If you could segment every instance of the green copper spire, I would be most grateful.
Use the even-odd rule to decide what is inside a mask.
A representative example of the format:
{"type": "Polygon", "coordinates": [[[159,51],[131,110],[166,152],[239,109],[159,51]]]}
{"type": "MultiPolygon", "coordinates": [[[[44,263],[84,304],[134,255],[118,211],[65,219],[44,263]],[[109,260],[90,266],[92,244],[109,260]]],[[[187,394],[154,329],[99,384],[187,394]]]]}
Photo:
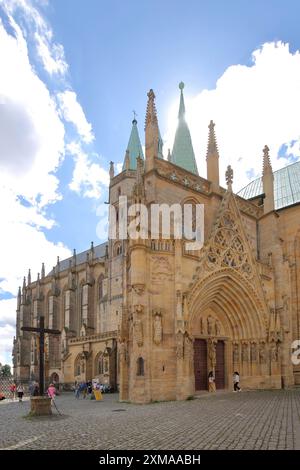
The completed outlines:
{"type": "Polygon", "coordinates": [[[189,171],[198,175],[198,172],[189,129],[185,119],[185,107],[183,93],[184,83],[180,81],[179,88],[181,90],[180,99],[180,103],[178,117],[178,124],[175,136],[172,154],[171,158],[171,162],[189,171]]]}
{"type": "MultiPolygon", "coordinates": [[[[137,121],[134,115],[134,118],[132,122],[132,128],[127,148],[126,153],[130,154],[129,155],[129,169],[136,170],[136,165],[137,167],[136,160],[139,155],[143,160],[144,158],[143,151],[140,140],[137,125],[137,121]]],[[[125,157],[123,165],[123,170],[127,169],[126,168],[126,157],[125,157]]]]}

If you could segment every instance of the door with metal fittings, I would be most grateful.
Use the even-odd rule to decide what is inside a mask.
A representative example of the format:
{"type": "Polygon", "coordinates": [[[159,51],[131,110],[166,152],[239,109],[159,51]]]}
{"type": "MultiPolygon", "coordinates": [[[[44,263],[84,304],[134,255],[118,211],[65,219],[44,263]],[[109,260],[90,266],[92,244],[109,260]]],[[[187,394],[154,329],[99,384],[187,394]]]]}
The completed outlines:
{"type": "Polygon", "coordinates": [[[208,390],[207,367],[207,343],[205,339],[195,339],[194,344],[194,362],[195,384],[195,390],[197,391],[204,390],[208,390]]]}

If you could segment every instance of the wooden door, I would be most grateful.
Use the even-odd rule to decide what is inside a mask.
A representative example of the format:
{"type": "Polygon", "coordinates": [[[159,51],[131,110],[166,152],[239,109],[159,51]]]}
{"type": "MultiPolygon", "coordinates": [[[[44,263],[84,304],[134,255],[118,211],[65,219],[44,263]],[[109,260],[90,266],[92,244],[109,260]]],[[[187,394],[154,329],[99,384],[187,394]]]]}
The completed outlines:
{"type": "Polygon", "coordinates": [[[195,339],[194,344],[194,362],[195,384],[195,391],[203,390],[208,390],[207,367],[207,344],[206,340],[202,339],[195,339]]]}
{"type": "Polygon", "coordinates": [[[215,377],[216,389],[224,389],[225,387],[225,346],[224,341],[218,341],[216,347],[216,360],[215,377]]]}

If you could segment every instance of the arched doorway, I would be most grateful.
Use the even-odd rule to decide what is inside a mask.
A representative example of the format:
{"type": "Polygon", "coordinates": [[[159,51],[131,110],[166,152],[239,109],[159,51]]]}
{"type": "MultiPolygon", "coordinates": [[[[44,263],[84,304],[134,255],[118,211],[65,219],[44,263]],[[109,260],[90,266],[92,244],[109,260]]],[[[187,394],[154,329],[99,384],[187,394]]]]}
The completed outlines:
{"type": "Polygon", "coordinates": [[[59,382],[59,375],[55,372],[53,372],[50,377],[50,383],[53,383],[55,385],[57,384],[58,386],[59,382]]]}
{"type": "Polygon", "coordinates": [[[213,370],[216,381],[216,389],[232,388],[232,375],[234,370],[238,370],[243,378],[243,383],[248,384],[253,388],[262,381],[260,376],[266,374],[267,370],[266,366],[260,359],[259,348],[265,347],[266,337],[266,326],[264,306],[250,282],[233,269],[223,268],[204,277],[195,283],[191,291],[188,295],[189,313],[189,331],[194,340],[194,379],[196,392],[208,389],[208,373],[213,370]]]}

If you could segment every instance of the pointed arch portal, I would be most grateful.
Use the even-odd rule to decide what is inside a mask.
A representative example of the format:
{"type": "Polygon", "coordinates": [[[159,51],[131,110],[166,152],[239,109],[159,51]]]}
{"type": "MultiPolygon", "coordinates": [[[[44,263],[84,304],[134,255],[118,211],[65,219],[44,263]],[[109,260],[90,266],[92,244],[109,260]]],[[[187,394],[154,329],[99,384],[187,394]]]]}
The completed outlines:
{"type": "Polygon", "coordinates": [[[207,390],[208,386],[207,376],[210,371],[214,372],[217,389],[227,388],[231,387],[231,378],[234,369],[238,369],[245,379],[250,376],[260,374],[259,366],[254,361],[258,346],[266,340],[266,328],[264,317],[263,305],[253,287],[240,273],[231,268],[223,268],[208,275],[197,281],[188,295],[189,317],[188,325],[189,331],[194,339],[194,362],[195,390],[207,390]]]}

